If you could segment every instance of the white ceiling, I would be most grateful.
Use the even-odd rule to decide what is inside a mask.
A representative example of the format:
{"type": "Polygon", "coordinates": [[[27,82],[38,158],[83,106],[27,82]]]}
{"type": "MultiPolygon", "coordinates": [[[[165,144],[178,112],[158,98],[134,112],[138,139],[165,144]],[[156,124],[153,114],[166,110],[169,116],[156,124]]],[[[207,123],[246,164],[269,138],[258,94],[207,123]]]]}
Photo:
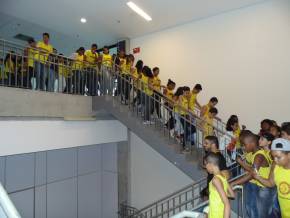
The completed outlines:
{"type": "Polygon", "coordinates": [[[28,21],[70,36],[79,38],[84,41],[89,42],[98,42],[102,44],[115,42],[119,39],[124,38],[133,38],[191,21],[204,18],[228,11],[244,7],[264,1],[265,0],[132,0],[144,10],[153,18],[153,22],[147,22],[133,12],[126,5],[127,0],[0,0],[0,12],[28,21]],[[85,25],[80,23],[80,17],[86,17],[88,22],[85,25]]]}

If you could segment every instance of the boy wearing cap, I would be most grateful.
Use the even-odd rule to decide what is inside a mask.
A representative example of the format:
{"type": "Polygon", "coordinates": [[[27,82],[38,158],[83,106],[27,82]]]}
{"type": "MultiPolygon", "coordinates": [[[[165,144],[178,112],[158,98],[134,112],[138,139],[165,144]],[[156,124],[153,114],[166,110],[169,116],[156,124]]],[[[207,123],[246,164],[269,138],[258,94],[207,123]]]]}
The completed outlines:
{"type": "Polygon", "coordinates": [[[275,162],[272,166],[270,174],[268,179],[264,178],[258,174],[254,172],[252,173],[254,178],[264,185],[268,187],[272,187],[276,186],[277,188],[279,204],[280,204],[282,218],[290,218],[290,141],[286,139],[278,138],[273,141],[271,148],[271,153],[273,157],[275,162]]]}

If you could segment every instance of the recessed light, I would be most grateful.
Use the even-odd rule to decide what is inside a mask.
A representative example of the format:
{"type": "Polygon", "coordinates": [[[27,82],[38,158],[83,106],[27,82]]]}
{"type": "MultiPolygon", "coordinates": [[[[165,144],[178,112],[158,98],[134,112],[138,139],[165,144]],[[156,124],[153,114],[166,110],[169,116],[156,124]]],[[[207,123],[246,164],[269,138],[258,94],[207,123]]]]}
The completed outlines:
{"type": "Polygon", "coordinates": [[[87,22],[86,18],[82,18],[80,19],[81,23],[86,23],[87,22]]]}
{"type": "Polygon", "coordinates": [[[134,11],[146,20],[148,21],[152,21],[152,18],[145,12],[139,7],[134,3],[132,1],[128,1],[130,2],[127,2],[127,5],[134,11]]]}

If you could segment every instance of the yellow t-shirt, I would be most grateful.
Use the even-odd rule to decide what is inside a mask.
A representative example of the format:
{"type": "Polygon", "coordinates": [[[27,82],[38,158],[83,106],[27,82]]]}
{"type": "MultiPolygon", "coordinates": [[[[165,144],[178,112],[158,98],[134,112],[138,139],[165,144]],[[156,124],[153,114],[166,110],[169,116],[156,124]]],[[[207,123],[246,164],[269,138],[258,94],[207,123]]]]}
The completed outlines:
{"type": "Polygon", "coordinates": [[[172,100],[174,95],[173,90],[171,90],[167,89],[166,96],[168,99],[172,100]]]}
{"type": "Polygon", "coordinates": [[[125,72],[126,62],[126,58],[119,58],[120,62],[121,74],[124,70],[125,72]]]}
{"type": "Polygon", "coordinates": [[[161,91],[161,81],[159,77],[157,75],[156,77],[154,76],[153,80],[153,84],[154,90],[161,91]]]}
{"type": "MultiPolygon", "coordinates": [[[[14,62],[10,59],[9,58],[5,64],[4,69],[4,71],[7,75],[8,73],[12,74],[16,74],[15,73],[16,68],[14,62]]],[[[7,76],[6,74],[5,76],[7,76]]]]}
{"type": "Polygon", "coordinates": [[[131,67],[132,67],[130,63],[126,63],[123,68],[121,73],[125,75],[130,75],[131,73],[131,67]]]}
{"type": "Polygon", "coordinates": [[[274,180],[277,188],[279,204],[280,205],[282,218],[290,218],[290,169],[286,169],[277,165],[276,164],[274,171],[274,180]]]}
{"type": "MultiPolygon", "coordinates": [[[[0,64],[0,80],[5,79],[9,78],[8,77],[6,73],[6,71],[5,73],[2,69],[2,67],[0,64]]],[[[3,81],[0,81],[0,85],[2,82],[3,81]]]]}
{"type": "Polygon", "coordinates": [[[233,132],[235,138],[237,139],[236,143],[236,147],[237,149],[241,148],[241,144],[239,139],[241,132],[240,127],[238,127],[238,128],[235,132],[234,130],[234,134],[233,132]]]}
{"type": "Polygon", "coordinates": [[[191,95],[189,103],[189,109],[192,111],[194,111],[195,107],[196,97],[197,99],[197,94],[195,93],[191,93],[191,95]]]}
{"type": "Polygon", "coordinates": [[[85,54],[86,60],[86,62],[89,62],[85,64],[87,68],[88,67],[96,67],[97,65],[98,53],[96,53],[98,52],[94,53],[90,50],[86,50],[84,56],[85,54]]]}
{"type": "Polygon", "coordinates": [[[37,61],[38,61],[42,63],[46,63],[44,62],[48,60],[49,53],[50,55],[53,51],[53,47],[49,44],[45,44],[43,41],[39,41],[37,44],[37,48],[40,50],[36,52],[34,57],[36,62],[37,61]]]}
{"type": "Polygon", "coordinates": [[[150,89],[149,84],[149,77],[145,76],[142,74],[141,80],[142,84],[142,89],[145,93],[146,94],[150,96],[154,95],[153,94],[153,91],[150,89]]]}
{"type": "MultiPolygon", "coordinates": [[[[223,218],[224,216],[224,204],[220,196],[220,195],[212,183],[212,180],[209,184],[209,218],[223,218]]],[[[229,186],[229,185],[226,179],[226,178],[221,175],[217,175],[218,179],[222,182],[223,188],[225,192],[226,194],[229,186]]]]}
{"type": "Polygon", "coordinates": [[[28,67],[32,67],[33,69],[34,65],[34,59],[36,53],[37,55],[37,51],[36,50],[32,48],[28,48],[28,67]]]}
{"type": "MultiPolygon", "coordinates": [[[[269,177],[270,172],[271,168],[271,161],[269,160],[265,150],[259,150],[251,156],[251,158],[250,162],[252,166],[254,163],[255,157],[259,154],[263,155],[267,161],[269,166],[267,167],[260,167],[258,171],[258,174],[263,178],[268,179],[269,177]]],[[[261,187],[266,187],[260,183],[260,182],[254,179],[253,178],[250,182],[255,184],[261,187]]]]}
{"type": "Polygon", "coordinates": [[[207,117],[209,114],[210,107],[208,103],[205,107],[206,107],[206,110],[204,114],[204,117],[207,117]]]}
{"type": "Polygon", "coordinates": [[[213,135],[214,131],[213,124],[213,118],[210,118],[208,115],[204,117],[204,126],[203,124],[204,135],[205,137],[211,135],[213,135]]]}
{"type": "Polygon", "coordinates": [[[135,67],[132,73],[132,76],[134,80],[134,86],[139,89],[140,87],[139,75],[136,68],[135,67]]]}
{"type": "Polygon", "coordinates": [[[180,114],[183,115],[184,115],[188,114],[186,110],[188,110],[188,105],[189,103],[187,98],[183,96],[181,96],[181,105],[179,106],[181,106],[180,110],[180,114]]]}
{"type": "Polygon", "coordinates": [[[83,59],[84,61],[84,55],[81,55],[77,54],[74,61],[73,68],[75,70],[82,70],[84,65],[83,59]]]}
{"type": "Polygon", "coordinates": [[[66,65],[60,63],[58,66],[58,71],[59,75],[61,75],[67,78],[69,75],[69,67],[66,65]]]}
{"type": "Polygon", "coordinates": [[[103,54],[102,59],[102,64],[107,67],[112,67],[112,56],[109,54],[103,54]]]}

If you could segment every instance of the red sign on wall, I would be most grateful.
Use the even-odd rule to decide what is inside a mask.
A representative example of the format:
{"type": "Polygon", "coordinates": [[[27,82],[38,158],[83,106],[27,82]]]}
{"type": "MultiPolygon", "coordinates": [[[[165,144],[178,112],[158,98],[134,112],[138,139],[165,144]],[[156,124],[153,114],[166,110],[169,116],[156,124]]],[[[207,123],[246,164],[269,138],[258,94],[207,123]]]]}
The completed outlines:
{"type": "Polygon", "coordinates": [[[133,49],[133,54],[141,53],[140,52],[140,47],[137,47],[133,49]]]}

